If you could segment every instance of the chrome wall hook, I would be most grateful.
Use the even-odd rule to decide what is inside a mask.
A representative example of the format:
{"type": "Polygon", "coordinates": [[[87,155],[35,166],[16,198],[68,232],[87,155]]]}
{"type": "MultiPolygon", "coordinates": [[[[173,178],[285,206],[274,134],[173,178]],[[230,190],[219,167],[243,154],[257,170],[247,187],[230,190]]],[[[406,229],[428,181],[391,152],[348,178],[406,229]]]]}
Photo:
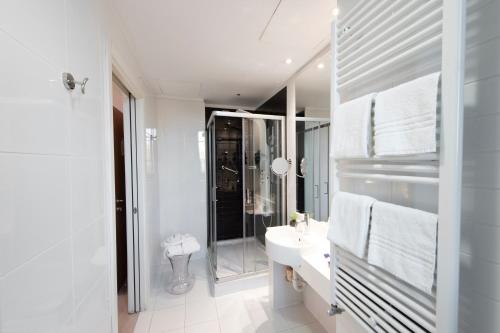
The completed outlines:
{"type": "Polygon", "coordinates": [[[82,94],[85,94],[85,87],[89,79],[87,77],[85,78],[81,81],[76,81],[71,73],[66,72],[62,74],[63,83],[66,88],[66,89],[71,91],[74,90],[74,89],[77,84],[81,86],[81,90],[82,94]]]}

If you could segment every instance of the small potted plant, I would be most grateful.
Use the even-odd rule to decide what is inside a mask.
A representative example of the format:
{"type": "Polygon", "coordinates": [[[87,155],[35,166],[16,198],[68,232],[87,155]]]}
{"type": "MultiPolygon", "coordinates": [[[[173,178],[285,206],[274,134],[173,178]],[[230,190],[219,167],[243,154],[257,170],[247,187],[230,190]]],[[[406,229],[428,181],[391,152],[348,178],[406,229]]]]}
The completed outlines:
{"type": "Polygon", "coordinates": [[[293,212],[292,214],[291,212],[290,218],[289,225],[293,227],[295,227],[297,223],[298,217],[299,219],[299,214],[297,212],[293,212]]]}

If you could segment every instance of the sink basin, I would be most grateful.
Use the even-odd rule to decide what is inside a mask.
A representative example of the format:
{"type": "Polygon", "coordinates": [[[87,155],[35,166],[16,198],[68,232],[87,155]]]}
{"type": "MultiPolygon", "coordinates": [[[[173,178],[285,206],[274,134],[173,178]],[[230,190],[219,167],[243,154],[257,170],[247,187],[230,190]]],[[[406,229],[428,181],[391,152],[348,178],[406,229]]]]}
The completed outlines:
{"type": "Polygon", "coordinates": [[[266,243],[266,250],[268,257],[272,260],[284,265],[288,265],[294,267],[301,265],[301,254],[303,253],[313,246],[313,242],[309,241],[304,237],[295,231],[295,228],[286,226],[269,227],[265,235],[266,243]]]}

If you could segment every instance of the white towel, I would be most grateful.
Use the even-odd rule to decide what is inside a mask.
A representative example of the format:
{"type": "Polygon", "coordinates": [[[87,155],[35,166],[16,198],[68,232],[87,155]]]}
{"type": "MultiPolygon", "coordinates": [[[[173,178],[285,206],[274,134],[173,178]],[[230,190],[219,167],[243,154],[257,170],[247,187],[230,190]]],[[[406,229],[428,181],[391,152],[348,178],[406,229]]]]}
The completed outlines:
{"type": "Polygon", "coordinates": [[[428,153],[436,152],[437,148],[436,139],[436,119],[438,88],[440,73],[434,73],[403,84],[377,94],[375,102],[374,125],[374,153],[379,156],[390,155],[402,155],[428,153]]]}
{"type": "Polygon", "coordinates": [[[370,156],[371,152],[371,140],[372,136],[371,125],[371,117],[372,105],[375,94],[370,94],[340,105],[334,112],[333,117],[333,153],[335,158],[366,158],[370,156]]]}
{"type": "Polygon", "coordinates": [[[368,263],[380,267],[406,282],[431,295],[433,285],[436,259],[437,215],[419,210],[382,202],[375,202],[372,209],[372,218],[368,252],[368,263]]]}
{"type": "Polygon", "coordinates": [[[200,250],[200,246],[196,238],[192,237],[185,238],[182,242],[182,247],[185,254],[191,254],[200,250]]]}
{"type": "Polygon", "coordinates": [[[339,192],[334,195],[332,201],[330,227],[328,233],[328,239],[337,245],[349,251],[360,258],[364,258],[366,250],[367,241],[370,219],[370,215],[371,207],[376,200],[368,196],[358,195],[345,192],[339,192]]]}
{"type": "Polygon", "coordinates": [[[182,234],[175,234],[168,237],[166,241],[162,242],[161,246],[164,248],[163,254],[165,258],[174,256],[179,255],[191,254],[200,250],[200,246],[195,237],[188,234],[180,235],[182,234]]]}
{"type": "Polygon", "coordinates": [[[173,244],[177,244],[181,243],[182,239],[182,235],[179,233],[175,233],[167,237],[166,242],[166,243],[173,244]]]}

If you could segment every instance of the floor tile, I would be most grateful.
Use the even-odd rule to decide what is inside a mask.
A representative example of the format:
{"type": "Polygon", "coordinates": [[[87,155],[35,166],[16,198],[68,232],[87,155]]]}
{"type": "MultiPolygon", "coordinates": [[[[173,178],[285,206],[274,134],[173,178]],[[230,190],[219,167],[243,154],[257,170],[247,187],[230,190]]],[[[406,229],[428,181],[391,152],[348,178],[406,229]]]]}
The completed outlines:
{"type": "Polygon", "coordinates": [[[244,317],[238,316],[228,316],[219,320],[220,329],[221,333],[251,333],[256,332],[253,324],[250,319],[244,317]]]}
{"type": "Polygon", "coordinates": [[[308,325],[294,328],[289,330],[287,333],[327,333],[327,331],[318,323],[314,323],[308,325]]]}
{"type": "Polygon", "coordinates": [[[210,287],[207,280],[205,279],[196,279],[193,287],[186,295],[186,303],[197,302],[203,302],[211,300],[215,300],[214,299],[210,290],[210,287]]]}
{"type": "Polygon", "coordinates": [[[217,313],[215,299],[207,299],[202,301],[196,302],[188,302],[186,305],[186,316],[185,318],[186,326],[201,323],[217,320],[217,313]]]}
{"type": "Polygon", "coordinates": [[[212,321],[204,323],[188,326],[185,327],[185,333],[219,333],[220,331],[219,323],[216,319],[215,321],[212,321]]]}
{"type": "Polygon", "coordinates": [[[165,309],[166,308],[177,307],[185,304],[186,300],[186,296],[185,294],[181,295],[173,295],[167,292],[163,292],[157,296],[156,299],[154,309],[157,310],[165,309]]]}
{"type": "Polygon", "coordinates": [[[300,304],[277,310],[275,320],[279,321],[282,327],[288,328],[292,328],[302,326],[313,323],[316,321],[312,314],[311,314],[303,304],[300,304]]]}
{"type": "Polygon", "coordinates": [[[246,305],[245,300],[240,293],[233,294],[219,297],[216,298],[216,302],[217,310],[219,318],[224,318],[224,317],[233,315],[236,313],[247,314],[248,316],[248,311],[246,305]]]}
{"type": "Polygon", "coordinates": [[[149,333],[160,333],[169,332],[176,329],[180,329],[184,328],[185,314],[185,306],[183,305],[181,306],[159,310],[153,312],[153,316],[151,321],[151,325],[149,333]]]}

